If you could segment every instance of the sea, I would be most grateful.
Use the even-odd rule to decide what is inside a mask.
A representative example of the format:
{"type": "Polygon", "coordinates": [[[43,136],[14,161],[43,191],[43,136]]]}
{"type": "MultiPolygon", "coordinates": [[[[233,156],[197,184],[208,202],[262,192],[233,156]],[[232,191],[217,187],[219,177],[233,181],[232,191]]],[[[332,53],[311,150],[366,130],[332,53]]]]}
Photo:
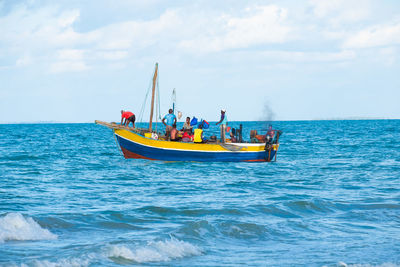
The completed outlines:
{"type": "MultiPolygon", "coordinates": [[[[400,266],[400,120],[327,120],[323,121],[273,121],[272,126],[283,131],[276,161],[259,163],[229,163],[171,162],[125,159],[121,154],[111,130],[93,123],[79,124],[0,124],[0,266],[197,266],[382,266],[387,267],[400,266]]],[[[255,129],[264,134],[270,122],[230,122],[231,127],[244,126],[244,139],[249,139],[250,130],[255,129]]],[[[205,135],[220,134],[216,125],[211,122],[211,127],[205,131],[205,135]]]]}

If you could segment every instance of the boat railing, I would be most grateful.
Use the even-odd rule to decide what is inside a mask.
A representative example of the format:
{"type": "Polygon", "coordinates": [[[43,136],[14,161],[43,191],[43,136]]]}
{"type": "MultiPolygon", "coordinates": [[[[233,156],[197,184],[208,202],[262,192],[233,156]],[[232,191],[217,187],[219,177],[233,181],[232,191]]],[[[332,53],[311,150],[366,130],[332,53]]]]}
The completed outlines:
{"type": "MultiPolygon", "coordinates": [[[[283,131],[277,130],[273,130],[273,135],[271,135],[271,132],[267,132],[267,134],[263,135],[258,135],[257,132],[252,130],[250,134],[250,140],[249,142],[242,139],[241,141],[234,143],[266,143],[266,148],[274,144],[279,144],[279,138],[283,131]]],[[[148,128],[134,128],[115,123],[115,122],[108,123],[103,121],[95,120],[96,124],[102,125],[112,129],[122,129],[130,131],[138,134],[142,136],[146,137],[146,133],[150,133],[148,128]]],[[[165,136],[163,132],[152,131],[152,133],[157,134],[159,140],[164,140],[165,136]]],[[[222,144],[217,138],[215,141],[211,140],[207,140],[207,143],[222,144]]],[[[226,143],[230,143],[229,141],[226,143]]]]}

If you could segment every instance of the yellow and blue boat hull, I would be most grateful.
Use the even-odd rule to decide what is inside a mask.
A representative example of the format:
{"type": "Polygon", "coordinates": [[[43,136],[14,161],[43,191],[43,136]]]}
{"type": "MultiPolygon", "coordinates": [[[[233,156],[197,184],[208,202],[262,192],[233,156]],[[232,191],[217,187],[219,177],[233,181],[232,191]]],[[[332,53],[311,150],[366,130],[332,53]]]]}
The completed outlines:
{"type": "Polygon", "coordinates": [[[223,145],[217,144],[201,144],[155,140],[127,130],[121,129],[114,129],[114,133],[125,158],[133,158],[168,161],[188,161],[211,162],[254,162],[269,161],[274,158],[278,149],[278,145],[274,145],[270,150],[265,151],[265,144],[259,144],[235,143],[223,145]]]}

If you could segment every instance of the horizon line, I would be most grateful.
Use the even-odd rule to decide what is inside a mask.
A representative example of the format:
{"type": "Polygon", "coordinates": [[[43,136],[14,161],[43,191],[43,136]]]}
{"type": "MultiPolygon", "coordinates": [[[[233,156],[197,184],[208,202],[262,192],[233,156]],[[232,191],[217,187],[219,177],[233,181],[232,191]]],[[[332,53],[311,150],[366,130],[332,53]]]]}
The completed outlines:
{"type": "MultiPolygon", "coordinates": [[[[280,122],[303,121],[344,121],[373,120],[400,120],[400,118],[394,118],[374,117],[347,117],[343,118],[326,118],[306,119],[302,119],[280,120],[233,120],[229,122],[280,122]]],[[[78,122],[73,122],[53,121],[35,121],[31,122],[0,122],[0,125],[15,124],[88,124],[95,123],[94,121],[78,122]]],[[[147,121],[145,122],[134,122],[137,123],[150,123],[147,121]]],[[[218,122],[216,121],[208,121],[211,123],[218,122]]],[[[159,122],[152,122],[155,123],[161,123],[161,121],[159,122]]],[[[184,122],[183,120],[179,122],[184,122]]]]}

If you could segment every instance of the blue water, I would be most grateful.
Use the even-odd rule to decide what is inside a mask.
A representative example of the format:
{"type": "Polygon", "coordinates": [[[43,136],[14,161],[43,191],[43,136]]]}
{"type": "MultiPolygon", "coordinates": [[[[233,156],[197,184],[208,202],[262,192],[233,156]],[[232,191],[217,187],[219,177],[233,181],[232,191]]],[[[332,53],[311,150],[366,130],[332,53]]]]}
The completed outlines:
{"type": "MultiPolygon", "coordinates": [[[[269,163],[193,163],[126,160],[121,155],[110,130],[94,124],[56,124],[0,125],[0,266],[228,266],[400,266],[400,120],[373,120],[369,121],[329,121],[275,122],[274,127],[283,130],[277,161],[269,163]]],[[[265,123],[244,122],[245,129],[265,129],[265,123]]],[[[219,132],[214,125],[208,132],[219,132]]]]}

